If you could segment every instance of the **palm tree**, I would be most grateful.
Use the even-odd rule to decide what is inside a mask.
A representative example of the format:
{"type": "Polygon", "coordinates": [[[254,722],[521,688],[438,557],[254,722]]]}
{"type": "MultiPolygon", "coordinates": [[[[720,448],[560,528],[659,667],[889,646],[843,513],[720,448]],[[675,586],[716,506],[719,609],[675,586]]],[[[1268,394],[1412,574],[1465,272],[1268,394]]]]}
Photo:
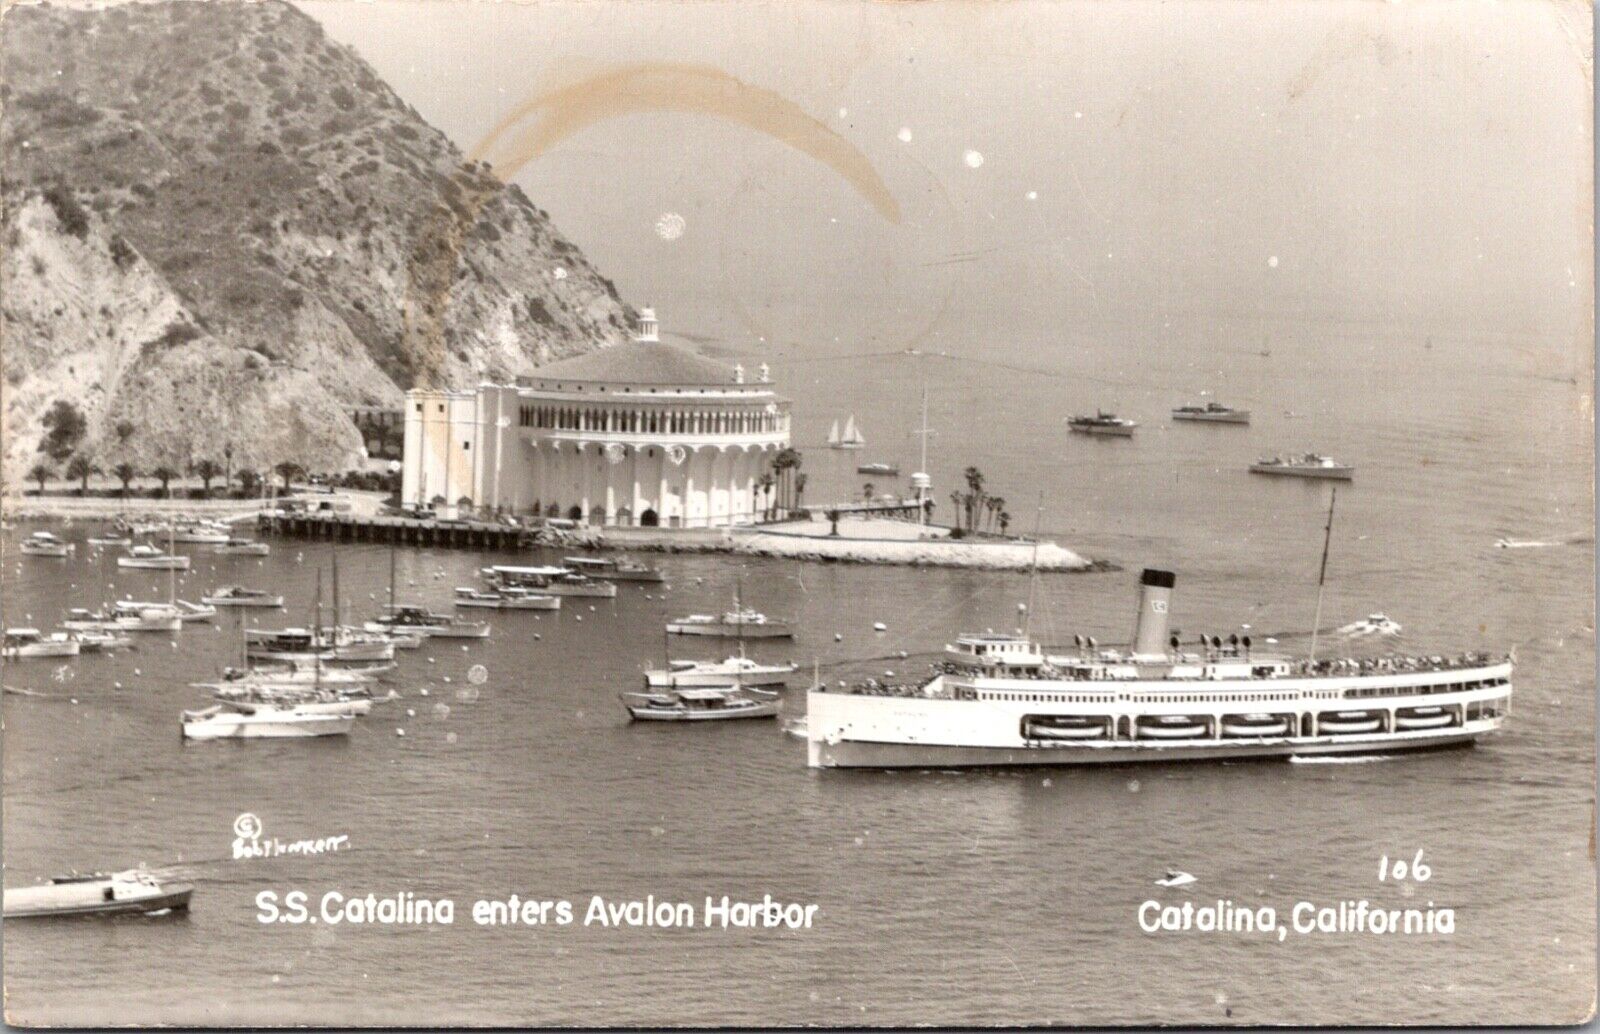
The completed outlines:
{"type": "Polygon", "coordinates": [[[262,479],[260,474],[252,468],[245,467],[240,469],[235,476],[241,485],[241,490],[247,497],[256,494],[259,489],[262,479]]]}
{"type": "Polygon", "coordinates": [[[179,472],[164,464],[151,470],[150,475],[160,481],[162,493],[167,498],[171,498],[170,481],[174,478],[179,476],[179,472]]]}
{"type": "Polygon", "coordinates": [[[121,495],[125,498],[129,490],[131,483],[138,475],[137,468],[124,460],[111,469],[111,474],[121,482],[121,495]]]}
{"type": "Polygon", "coordinates": [[[999,527],[1002,535],[1005,535],[1011,520],[1011,515],[1007,512],[1002,511],[998,516],[999,527]]]}
{"type": "Polygon", "coordinates": [[[772,463],[772,469],[777,477],[780,491],[780,505],[787,510],[793,503],[792,488],[793,476],[801,464],[801,454],[791,447],[786,447],[777,454],[772,463]]]}
{"type": "Polygon", "coordinates": [[[991,518],[992,522],[997,522],[999,514],[1004,510],[1006,503],[1005,497],[994,496],[990,498],[989,505],[991,509],[991,518]]]}
{"type": "Polygon", "coordinates": [[[965,499],[968,530],[977,531],[976,515],[981,508],[984,497],[983,487],[984,483],[984,476],[976,466],[969,466],[962,473],[969,490],[965,499]]]}
{"type": "Polygon", "coordinates": [[[875,484],[868,482],[863,484],[863,500],[870,503],[873,499],[875,495],[875,484]]]}
{"type": "Polygon", "coordinates": [[[38,482],[40,496],[44,493],[46,482],[55,475],[54,469],[46,463],[40,462],[34,465],[28,473],[28,479],[38,482]]]}
{"type": "Polygon", "coordinates": [[[225,463],[223,475],[224,489],[233,481],[232,472],[232,464],[234,453],[234,449],[231,442],[226,442],[223,451],[225,459],[225,463]]]}
{"type": "Polygon", "coordinates": [[[78,453],[70,460],[65,472],[67,477],[78,480],[80,484],[78,495],[83,496],[87,491],[87,482],[90,476],[100,473],[100,469],[95,465],[90,457],[82,453],[78,453]]]}
{"type": "Polygon", "coordinates": [[[963,495],[958,491],[951,491],[950,498],[952,505],[956,530],[961,530],[961,518],[963,511],[963,495]]]}
{"type": "Polygon", "coordinates": [[[204,497],[209,498],[210,488],[210,482],[225,472],[214,461],[207,459],[202,459],[194,464],[192,468],[193,474],[202,480],[204,497]]]}
{"type": "Polygon", "coordinates": [[[770,521],[774,504],[771,493],[776,481],[772,473],[763,473],[756,483],[758,494],[766,499],[764,510],[766,519],[770,521]]]}
{"type": "Polygon", "coordinates": [[[807,481],[807,475],[803,473],[795,473],[793,488],[794,490],[794,507],[798,510],[803,504],[803,499],[804,491],[807,481]]]}
{"type": "Polygon", "coordinates": [[[283,492],[289,493],[292,478],[304,473],[303,468],[291,461],[283,461],[274,466],[273,471],[283,479],[283,492]]]}

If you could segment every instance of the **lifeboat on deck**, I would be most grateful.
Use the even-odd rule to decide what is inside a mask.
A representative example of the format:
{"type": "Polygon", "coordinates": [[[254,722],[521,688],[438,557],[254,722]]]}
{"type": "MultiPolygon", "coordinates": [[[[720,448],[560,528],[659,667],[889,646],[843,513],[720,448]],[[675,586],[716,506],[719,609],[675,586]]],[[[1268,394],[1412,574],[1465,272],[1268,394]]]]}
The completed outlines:
{"type": "Polygon", "coordinates": [[[1023,736],[1028,739],[1071,740],[1099,739],[1107,736],[1108,722],[1105,718],[1086,716],[1031,716],[1023,721],[1023,736]]]}
{"type": "Polygon", "coordinates": [[[1205,723],[1190,716],[1183,715],[1148,716],[1139,719],[1137,734],[1139,738],[1165,739],[1189,739],[1203,736],[1207,732],[1205,723]]]}
{"type": "Polygon", "coordinates": [[[1397,711],[1395,717],[1395,726],[1397,730],[1419,730],[1445,727],[1454,724],[1454,716],[1442,707],[1432,706],[1428,707],[1405,708],[1397,711]]]}
{"type": "Polygon", "coordinates": [[[1281,716],[1259,713],[1255,714],[1225,716],[1222,721],[1222,732],[1225,737],[1258,737],[1287,735],[1291,732],[1290,720],[1281,716]]]}
{"type": "Polygon", "coordinates": [[[1343,711],[1319,715],[1317,725],[1318,733],[1340,735],[1379,732],[1383,723],[1380,717],[1368,711],[1343,711]]]}

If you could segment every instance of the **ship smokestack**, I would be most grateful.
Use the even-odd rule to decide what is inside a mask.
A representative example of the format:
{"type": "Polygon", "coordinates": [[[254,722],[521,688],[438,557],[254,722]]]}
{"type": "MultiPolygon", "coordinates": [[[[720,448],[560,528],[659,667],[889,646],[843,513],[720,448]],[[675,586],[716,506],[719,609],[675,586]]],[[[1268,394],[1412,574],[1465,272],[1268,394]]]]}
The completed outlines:
{"type": "Polygon", "coordinates": [[[1170,597],[1176,580],[1173,572],[1146,568],[1140,578],[1140,599],[1132,652],[1137,657],[1165,657],[1168,649],[1169,615],[1170,597]]]}

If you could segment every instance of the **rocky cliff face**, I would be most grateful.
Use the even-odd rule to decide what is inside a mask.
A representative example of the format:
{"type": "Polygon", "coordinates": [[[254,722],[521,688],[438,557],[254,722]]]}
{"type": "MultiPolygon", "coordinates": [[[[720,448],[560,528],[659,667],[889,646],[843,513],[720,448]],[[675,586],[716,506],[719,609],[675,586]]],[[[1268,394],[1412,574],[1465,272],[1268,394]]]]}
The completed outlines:
{"type": "Polygon", "coordinates": [[[502,186],[482,164],[465,164],[458,150],[394,94],[355,53],[327,39],[315,22],[278,0],[167,0],[102,8],[11,6],[0,23],[0,152],[5,174],[0,186],[0,332],[3,336],[5,480],[14,487],[39,458],[43,412],[59,398],[73,402],[88,418],[84,447],[102,463],[184,466],[233,446],[236,466],[295,461],[314,469],[341,469],[360,461],[361,440],[345,410],[355,406],[397,406],[406,387],[463,385],[516,375],[542,362],[624,340],[633,317],[612,286],[515,186],[502,186]]]}

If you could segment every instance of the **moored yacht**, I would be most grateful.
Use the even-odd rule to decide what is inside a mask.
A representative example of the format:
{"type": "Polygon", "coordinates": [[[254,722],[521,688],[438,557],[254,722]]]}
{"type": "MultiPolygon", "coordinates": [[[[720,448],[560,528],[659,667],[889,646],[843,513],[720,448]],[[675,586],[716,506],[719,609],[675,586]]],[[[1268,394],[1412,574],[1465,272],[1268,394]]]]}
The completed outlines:
{"type": "Polygon", "coordinates": [[[226,544],[231,538],[231,531],[226,525],[207,521],[177,523],[171,530],[169,538],[171,542],[190,544],[226,544]]]}
{"type": "Polygon", "coordinates": [[[1181,421],[1220,424],[1249,425],[1251,415],[1249,410],[1235,409],[1214,401],[1199,405],[1183,405],[1172,410],[1172,420],[1181,421]]]}
{"type": "Polygon", "coordinates": [[[209,594],[202,596],[202,603],[214,607],[224,607],[279,608],[284,605],[284,596],[263,591],[234,585],[220,587],[209,594]]]}
{"type": "Polygon", "coordinates": [[[1250,472],[1259,474],[1329,480],[1353,480],[1354,468],[1347,464],[1342,464],[1329,457],[1314,453],[1307,453],[1299,456],[1265,458],[1258,460],[1249,467],[1250,472]]]}
{"type": "Polygon", "coordinates": [[[311,712],[296,706],[261,706],[221,703],[204,709],[182,712],[180,724],[184,739],[201,740],[232,738],[304,738],[348,734],[355,715],[346,713],[332,714],[311,712]]]}
{"type": "Polygon", "coordinates": [[[270,555],[270,544],[266,542],[239,537],[230,537],[225,540],[214,544],[211,549],[212,553],[222,555],[247,556],[265,556],[270,555]]]}
{"type": "Polygon", "coordinates": [[[390,605],[386,614],[365,623],[363,627],[369,632],[417,635],[430,638],[486,638],[491,630],[486,622],[467,621],[450,615],[434,614],[419,606],[409,605],[390,605]]]}
{"type": "Polygon", "coordinates": [[[1094,416],[1078,415],[1068,418],[1069,431],[1094,436],[1131,437],[1138,424],[1133,420],[1119,417],[1112,413],[1098,411],[1094,416]]]}
{"type": "Polygon", "coordinates": [[[194,888],[192,884],[159,882],[154,875],[136,871],[112,874],[73,875],[54,878],[49,884],[4,889],[3,897],[3,917],[8,920],[15,919],[139,913],[157,913],[186,910],[194,888]]]}
{"type": "Polygon", "coordinates": [[[1513,660],[1484,653],[1292,659],[1257,653],[1249,636],[1206,636],[1193,649],[1168,636],[1167,614],[1175,576],[1166,571],[1146,570],[1141,577],[1139,615],[1133,644],[1126,650],[1103,649],[1081,636],[1071,651],[1049,652],[1022,635],[963,636],[947,649],[945,661],[929,679],[907,683],[867,681],[835,687],[814,686],[808,694],[808,760],[813,767],[929,767],[1062,764],[1384,753],[1469,743],[1500,728],[1510,712],[1513,660]]]}
{"type": "Polygon", "coordinates": [[[181,630],[183,622],[181,617],[162,604],[152,610],[139,612],[113,611],[92,611],[82,608],[71,608],[61,626],[67,629],[77,631],[88,630],[110,632],[172,632],[181,630]]]}
{"type": "Polygon", "coordinates": [[[459,607],[508,610],[560,610],[561,600],[558,596],[537,594],[526,590],[510,589],[498,591],[483,591],[470,587],[458,587],[455,591],[454,606],[459,607]]]}
{"type": "Polygon", "coordinates": [[[661,571],[629,558],[589,558],[568,556],[561,561],[572,571],[596,579],[619,582],[623,581],[649,583],[659,583],[665,580],[661,571]]]}
{"type": "Polygon", "coordinates": [[[0,646],[0,657],[10,660],[37,658],[52,658],[78,656],[81,648],[78,639],[67,633],[44,633],[34,628],[12,628],[4,631],[0,646]]]}
{"type": "Polygon", "coordinates": [[[690,722],[772,717],[777,715],[780,705],[778,694],[752,689],[724,686],[621,693],[620,697],[631,718],[637,721],[671,721],[690,722]]]}
{"type": "Polygon", "coordinates": [[[725,686],[751,686],[758,687],[785,686],[789,676],[797,669],[794,664],[763,664],[744,656],[733,656],[720,661],[670,661],[667,669],[645,671],[646,686],[652,688],[671,688],[725,686]]]}
{"type": "Polygon", "coordinates": [[[286,661],[303,668],[318,663],[365,665],[393,662],[395,647],[393,643],[377,637],[341,643],[331,642],[307,628],[294,627],[276,630],[249,629],[245,632],[247,660],[286,661]]]}
{"type": "Polygon", "coordinates": [[[597,581],[567,567],[525,567],[510,565],[497,565],[482,569],[481,574],[489,585],[500,590],[518,589],[545,595],[567,596],[590,598],[616,598],[618,586],[610,581],[597,581]]]}
{"type": "Polygon", "coordinates": [[[133,569],[168,570],[188,570],[190,565],[190,557],[169,553],[147,544],[134,545],[125,555],[116,558],[118,567],[133,569]]]}

